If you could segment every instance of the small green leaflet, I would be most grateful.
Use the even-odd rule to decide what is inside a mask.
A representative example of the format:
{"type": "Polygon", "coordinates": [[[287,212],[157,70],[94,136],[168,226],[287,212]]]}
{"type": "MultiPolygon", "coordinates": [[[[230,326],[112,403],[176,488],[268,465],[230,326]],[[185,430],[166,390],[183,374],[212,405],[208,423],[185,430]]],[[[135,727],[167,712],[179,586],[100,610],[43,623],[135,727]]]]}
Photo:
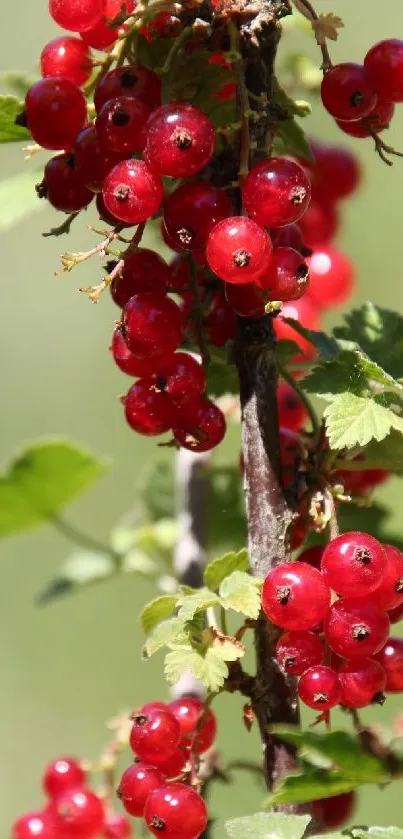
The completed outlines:
{"type": "Polygon", "coordinates": [[[201,588],[190,594],[181,594],[178,599],[178,605],[179,607],[178,616],[182,621],[184,623],[192,620],[197,613],[205,611],[208,607],[216,605],[220,603],[218,596],[206,588],[201,588]]]}
{"type": "Polygon", "coordinates": [[[237,612],[240,612],[250,618],[255,619],[258,617],[261,608],[260,595],[260,583],[257,579],[242,571],[234,571],[222,581],[220,588],[220,601],[222,606],[226,609],[232,609],[237,612]]]}
{"type": "Polygon", "coordinates": [[[235,661],[245,653],[242,645],[230,644],[217,644],[213,643],[204,650],[179,645],[165,656],[165,674],[169,684],[175,684],[186,671],[190,671],[194,677],[200,679],[209,691],[216,692],[221,688],[228,675],[227,661],[235,661]]]}
{"type": "Polygon", "coordinates": [[[204,581],[207,587],[211,590],[217,590],[224,579],[234,571],[247,571],[249,564],[248,556],[246,548],[238,552],[230,552],[218,558],[211,561],[206,567],[204,573],[204,581]]]}
{"type": "Polygon", "coordinates": [[[184,622],[178,618],[171,618],[156,625],[147,640],[143,648],[142,655],[143,659],[147,659],[164,647],[175,641],[184,632],[184,622]]]}
{"type": "Polygon", "coordinates": [[[22,127],[15,124],[16,117],[20,115],[25,105],[16,97],[9,95],[0,95],[0,143],[5,143],[25,140],[30,139],[30,134],[27,128],[22,127]]]}
{"type": "Polygon", "coordinates": [[[393,427],[403,434],[403,419],[391,410],[378,402],[375,397],[366,398],[350,393],[342,393],[334,398],[325,409],[324,414],[330,446],[334,449],[352,448],[357,445],[364,447],[373,439],[379,442],[384,439],[393,427]]]}
{"type": "Polygon", "coordinates": [[[375,839],[403,839],[403,829],[392,826],[372,826],[370,827],[362,826],[350,827],[342,833],[341,832],[333,833],[327,833],[323,835],[315,835],[315,839],[348,839],[375,839]]]}
{"type": "Polygon", "coordinates": [[[157,624],[171,616],[175,610],[178,600],[178,595],[172,594],[174,595],[163,595],[154,599],[144,607],[140,615],[140,623],[145,633],[151,632],[157,624]]]}
{"type": "Polygon", "coordinates": [[[249,816],[233,819],[225,823],[225,829],[229,839],[301,839],[311,819],[308,815],[302,815],[298,816],[279,813],[275,813],[260,812],[249,816]]]}

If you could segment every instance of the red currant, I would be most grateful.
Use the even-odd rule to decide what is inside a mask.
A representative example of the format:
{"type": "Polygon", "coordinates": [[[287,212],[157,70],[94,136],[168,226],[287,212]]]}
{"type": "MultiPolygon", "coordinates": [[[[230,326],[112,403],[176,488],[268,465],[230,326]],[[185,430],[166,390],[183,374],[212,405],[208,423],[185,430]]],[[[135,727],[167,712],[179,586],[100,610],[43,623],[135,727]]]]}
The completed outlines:
{"type": "Polygon", "coordinates": [[[62,36],[52,40],[46,44],[41,53],[40,60],[42,77],[62,78],[67,80],[78,86],[82,86],[90,77],[92,68],[92,60],[91,55],[86,45],[78,38],[70,36],[62,36]]]}
{"type": "Polygon", "coordinates": [[[151,711],[160,710],[169,710],[169,705],[168,703],[156,700],[157,701],[152,701],[145,704],[141,707],[139,713],[143,714],[147,714],[151,711]]]}
{"type": "Polygon", "coordinates": [[[226,429],[225,417],[220,408],[208,399],[202,399],[185,407],[177,419],[173,427],[174,436],[179,445],[194,452],[208,451],[218,445],[224,437],[226,429]]]}
{"type": "Polygon", "coordinates": [[[353,791],[318,800],[312,802],[312,816],[318,828],[322,830],[330,830],[341,826],[350,819],[354,812],[356,805],[356,793],[353,791]]]}
{"type": "Polygon", "coordinates": [[[403,639],[399,638],[390,637],[386,643],[376,656],[376,660],[381,664],[386,674],[386,682],[385,689],[387,693],[403,692],[403,639]]]}
{"type": "Polygon", "coordinates": [[[197,173],[206,166],[213,154],[215,141],[214,129],[208,117],[199,109],[187,103],[166,104],[154,112],[147,124],[146,137],[145,157],[157,170],[160,174],[176,178],[188,177],[197,173]]]}
{"type": "Polygon", "coordinates": [[[235,318],[233,310],[228,303],[222,292],[218,292],[213,298],[207,314],[206,313],[205,322],[206,334],[209,341],[215,346],[221,347],[234,337],[235,329],[235,318]]]}
{"type": "Polygon", "coordinates": [[[110,225],[115,226],[119,225],[123,225],[123,227],[130,227],[131,224],[124,223],[115,216],[106,208],[102,193],[103,192],[99,192],[96,196],[96,206],[98,215],[101,220],[110,225]]]}
{"type": "Polygon", "coordinates": [[[123,311],[123,331],[126,342],[130,350],[140,358],[149,359],[158,356],[163,352],[168,356],[176,350],[181,341],[183,333],[183,325],[180,309],[171,299],[161,292],[146,292],[136,295],[129,300],[123,311]]]}
{"type": "MultiPolygon", "coordinates": [[[[318,311],[314,304],[306,297],[299,300],[287,303],[283,306],[281,311],[274,321],[274,329],[278,339],[291,340],[298,344],[305,358],[312,358],[315,354],[315,349],[312,344],[296,332],[291,325],[285,322],[285,318],[296,320],[307,329],[317,330],[320,326],[318,311]]],[[[299,359],[303,356],[299,355],[295,357],[299,359]]]]}
{"type": "Polygon", "coordinates": [[[262,317],[265,313],[265,303],[266,293],[261,287],[254,283],[241,284],[225,283],[225,296],[228,303],[235,313],[243,317],[262,317]]]}
{"type": "Polygon", "coordinates": [[[378,103],[368,116],[358,121],[351,122],[347,122],[340,120],[336,120],[338,126],[344,133],[357,138],[366,138],[370,136],[374,133],[378,134],[388,128],[395,111],[395,106],[386,100],[378,99],[378,103]]]}
{"type": "Polygon", "coordinates": [[[85,44],[98,50],[104,50],[111,46],[117,39],[119,32],[118,28],[113,27],[107,22],[114,20],[121,10],[124,3],[126,13],[129,14],[134,11],[135,3],[131,0],[104,0],[104,5],[102,18],[98,21],[94,27],[82,33],[82,38],[85,44]]]}
{"type": "Polygon", "coordinates": [[[319,665],[323,662],[324,656],[324,649],[322,643],[314,632],[306,631],[300,631],[288,632],[281,635],[277,642],[276,649],[276,657],[277,661],[284,671],[293,675],[301,675],[309,668],[315,665],[319,665]]]}
{"type": "Polygon", "coordinates": [[[339,213],[337,207],[327,201],[319,201],[313,198],[304,216],[300,219],[299,224],[304,241],[309,248],[321,247],[333,239],[337,233],[340,225],[339,213]]]}
{"type": "Polygon", "coordinates": [[[129,65],[123,65],[112,70],[100,79],[94,91],[94,103],[97,113],[108,100],[115,99],[122,96],[132,96],[140,98],[149,105],[151,111],[160,104],[161,90],[161,83],[158,77],[150,70],[146,68],[129,65]]]}
{"type": "Polygon", "coordinates": [[[353,531],[339,536],[327,544],[323,553],[321,567],[322,573],[324,578],[332,589],[344,597],[365,597],[379,587],[386,570],[387,562],[386,553],[381,543],[373,537],[365,533],[353,531]]]}
{"type": "Polygon", "coordinates": [[[291,630],[299,630],[308,629],[314,626],[324,618],[330,605],[330,590],[319,571],[304,563],[298,561],[280,564],[271,570],[264,580],[262,591],[262,607],[268,618],[278,626],[291,630]]]}
{"type": "Polygon", "coordinates": [[[139,150],[142,144],[142,132],[149,116],[150,110],[145,101],[138,97],[130,96],[122,96],[116,99],[108,100],[100,110],[96,122],[96,128],[100,143],[104,151],[129,155],[139,150]]]}
{"type": "Polygon", "coordinates": [[[130,736],[130,745],[133,751],[141,760],[157,766],[161,765],[174,754],[179,745],[181,734],[180,725],[168,707],[163,709],[154,708],[145,713],[141,711],[135,716],[130,736]]]}
{"type": "Polygon", "coordinates": [[[327,70],[321,85],[321,95],[323,104],[326,109],[334,118],[347,121],[359,119],[368,115],[375,108],[377,101],[377,96],[370,77],[366,70],[362,65],[351,63],[342,63],[334,66],[327,70]]]}
{"type": "Polygon", "coordinates": [[[272,247],[270,238],[266,231],[258,224],[252,220],[242,216],[234,216],[221,221],[212,229],[207,244],[206,254],[209,265],[212,271],[223,280],[227,282],[240,283],[254,282],[266,271],[271,261],[272,247]]]}
{"type": "Polygon", "coordinates": [[[311,191],[309,179],[300,165],[287,158],[273,157],[254,166],[242,183],[242,196],[246,212],[254,220],[259,224],[269,227],[279,227],[298,221],[308,208],[311,191]]]}
{"type": "Polygon", "coordinates": [[[300,678],[298,684],[298,693],[302,701],[309,707],[317,710],[324,711],[336,706],[340,702],[341,690],[338,675],[333,669],[322,665],[318,665],[309,668],[300,678]]]}
{"type": "Polygon", "coordinates": [[[123,271],[112,283],[110,288],[112,297],[117,306],[123,308],[133,296],[141,292],[164,292],[170,283],[170,270],[163,258],[156,252],[146,248],[140,248],[129,256],[124,265],[123,271]]]}
{"type": "Polygon", "coordinates": [[[67,835],[73,839],[91,839],[98,836],[102,831],[104,823],[104,810],[102,802],[98,796],[90,790],[83,787],[69,789],[62,793],[55,801],[50,809],[54,814],[56,827],[63,835],[67,835]]]}
{"type": "Polygon", "coordinates": [[[168,760],[163,762],[159,767],[166,779],[173,779],[178,777],[182,773],[187,762],[187,752],[179,746],[175,752],[168,760]]]}
{"type": "MultiPolygon", "coordinates": [[[[73,150],[76,168],[82,183],[89,189],[94,192],[101,192],[105,178],[114,167],[123,159],[123,155],[115,154],[111,152],[105,154],[105,150],[101,147],[96,129],[94,125],[90,124],[79,133],[73,145],[73,150]]],[[[118,219],[115,219],[114,223],[118,224],[118,219]]]]}
{"type": "Polygon", "coordinates": [[[167,839],[177,839],[178,835],[186,839],[197,839],[203,832],[207,823],[207,811],[205,803],[199,794],[187,784],[171,782],[164,785],[151,793],[147,800],[144,813],[145,821],[149,830],[158,837],[162,832],[167,839]]]}
{"type": "Polygon", "coordinates": [[[164,433],[170,429],[174,420],[174,414],[171,402],[166,394],[155,389],[154,378],[142,378],[132,385],[124,399],[125,416],[128,423],[133,430],[140,434],[147,436],[156,436],[164,433]]]}
{"type": "Polygon", "coordinates": [[[378,652],[387,640],[390,625],[387,614],[380,609],[363,598],[338,600],[331,606],[324,620],[324,629],[325,637],[330,647],[337,655],[349,659],[366,657],[378,652]]]}
{"type": "Polygon", "coordinates": [[[372,46],[365,57],[364,64],[366,70],[375,89],[380,97],[390,102],[397,103],[403,102],[403,41],[396,39],[386,39],[372,46]]]}
{"type": "Polygon", "coordinates": [[[103,14],[104,6],[104,0],[49,0],[49,11],[51,16],[58,25],[62,28],[76,32],[81,32],[89,29],[97,24],[103,14]]]}
{"type": "Polygon", "coordinates": [[[341,252],[329,246],[323,246],[316,250],[308,260],[310,280],[308,293],[309,297],[318,308],[328,308],[345,302],[352,293],[354,284],[354,269],[351,260],[341,252]]]}
{"type": "Polygon", "coordinates": [[[35,142],[47,149],[56,150],[69,148],[87,120],[87,111],[86,102],[83,92],[69,80],[62,78],[44,78],[33,85],[29,90],[25,99],[25,112],[29,129],[35,142]]]}
{"type": "Polygon", "coordinates": [[[400,604],[400,605],[390,610],[388,610],[388,614],[390,621],[391,624],[399,623],[403,616],[403,603],[400,604]]]}
{"type": "Polygon", "coordinates": [[[273,250],[272,257],[267,271],[255,281],[256,283],[268,291],[269,299],[273,300],[286,301],[298,299],[306,292],[309,286],[309,268],[299,251],[288,247],[278,247],[273,250]]]}
{"type": "Polygon", "coordinates": [[[131,815],[137,817],[143,816],[145,806],[148,796],[156,789],[162,786],[165,781],[165,776],[161,769],[142,762],[136,762],[127,768],[122,775],[117,792],[118,795],[126,811],[131,815]]]}
{"type": "Polygon", "coordinates": [[[104,839],[128,839],[132,834],[132,827],[127,818],[119,813],[111,813],[106,815],[103,833],[104,839]]]}
{"type": "Polygon", "coordinates": [[[49,764],[46,769],[43,778],[43,786],[46,793],[51,799],[55,799],[61,794],[72,787],[76,788],[85,784],[85,773],[78,762],[75,758],[64,757],[56,760],[49,764]]]}
{"type": "Polygon", "coordinates": [[[302,552],[298,558],[298,560],[306,563],[319,570],[320,570],[321,566],[321,560],[323,555],[324,547],[320,545],[316,545],[306,549],[302,552]]]}
{"type": "Polygon", "coordinates": [[[375,603],[379,608],[388,610],[400,605],[403,601],[403,553],[392,545],[385,545],[384,550],[386,558],[386,568],[382,576],[380,584],[371,596],[371,601],[375,603]]]}
{"type": "Polygon", "coordinates": [[[118,164],[110,171],[105,180],[103,188],[103,195],[106,207],[112,214],[122,221],[132,224],[136,224],[146,220],[156,212],[161,202],[163,195],[163,188],[161,180],[157,173],[149,169],[142,160],[127,159],[118,164]]]}
{"type": "Polygon", "coordinates": [[[74,155],[68,153],[57,155],[50,159],[45,166],[43,182],[37,187],[38,195],[46,198],[55,209],[68,213],[76,212],[88,206],[93,198],[93,194],[83,183],[79,172],[76,167],[74,155]]]}
{"type": "Polygon", "coordinates": [[[229,216],[232,212],[231,202],[225,192],[210,184],[200,181],[185,183],[172,192],[166,200],[164,208],[164,223],[168,234],[175,248],[179,250],[204,250],[210,233],[217,223],[229,216]]]}
{"type": "MultiPolygon", "coordinates": [[[[354,493],[363,494],[381,484],[389,477],[390,473],[386,470],[378,470],[362,469],[356,471],[348,470],[339,470],[334,476],[342,482],[346,491],[354,493]]],[[[353,461],[361,461],[365,458],[361,453],[353,458],[353,461]]]]}
{"type": "Polygon", "coordinates": [[[209,707],[205,708],[204,703],[198,698],[191,696],[184,696],[170,703],[170,709],[177,719],[180,725],[181,731],[181,746],[188,749],[193,745],[196,751],[201,754],[211,747],[216,737],[216,719],[213,712],[209,707]],[[197,727],[197,736],[194,735],[197,727]],[[199,726],[199,720],[203,720],[199,726]]]}
{"type": "Polygon", "coordinates": [[[382,666],[376,661],[370,658],[358,658],[345,664],[339,671],[339,680],[341,688],[341,704],[349,708],[363,708],[375,700],[376,702],[377,695],[382,694],[386,684],[386,675],[382,666]]]}
{"type": "Polygon", "coordinates": [[[358,158],[348,149],[339,146],[326,144],[316,140],[310,143],[315,157],[315,163],[313,179],[315,196],[320,195],[326,203],[344,199],[353,194],[359,186],[362,178],[361,167],[358,158]]]}
{"type": "Polygon", "coordinates": [[[11,839],[62,839],[60,831],[56,829],[53,817],[47,809],[46,811],[29,812],[18,819],[13,825],[11,829],[11,839]]]}
{"type": "Polygon", "coordinates": [[[202,366],[194,357],[187,353],[179,352],[173,355],[171,360],[167,360],[164,366],[162,374],[157,376],[159,385],[172,402],[178,407],[197,400],[201,397],[206,387],[207,382],[205,372],[202,366]]]}
{"type": "Polygon", "coordinates": [[[305,422],[307,418],[307,413],[305,407],[293,388],[286,382],[280,381],[277,388],[278,410],[279,422],[281,427],[286,428],[292,431],[297,431],[305,422]]]}

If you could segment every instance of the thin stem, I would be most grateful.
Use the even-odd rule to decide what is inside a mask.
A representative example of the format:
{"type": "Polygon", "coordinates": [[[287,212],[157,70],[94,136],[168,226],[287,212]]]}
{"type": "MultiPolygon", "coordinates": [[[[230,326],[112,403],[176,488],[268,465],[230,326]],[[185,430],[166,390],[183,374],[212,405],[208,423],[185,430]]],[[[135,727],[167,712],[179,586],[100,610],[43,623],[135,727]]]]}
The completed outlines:
{"type": "Polygon", "coordinates": [[[317,418],[310,401],[298,383],[288,372],[282,365],[278,364],[278,371],[281,376],[293,389],[303,404],[309,416],[314,437],[316,441],[319,439],[320,433],[320,426],[317,418]]]}
{"type": "Polygon", "coordinates": [[[221,630],[223,634],[227,636],[228,634],[227,619],[226,614],[226,610],[221,605],[220,610],[220,618],[221,630]]]}
{"type": "Polygon", "coordinates": [[[54,227],[47,231],[41,234],[43,237],[58,236],[65,234],[69,234],[71,226],[76,217],[79,215],[80,211],[75,211],[67,216],[65,220],[57,227],[54,227]]]}
{"type": "MultiPolygon", "coordinates": [[[[318,21],[318,15],[309,0],[294,0],[295,5],[306,18],[311,21],[318,21]]],[[[322,55],[322,63],[321,68],[324,74],[332,65],[331,59],[326,42],[326,41],[322,44],[317,43],[320,47],[322,55]]]]}
{"type": "Polygon", "coordinates": [[[86,293],[91,301],[98,304],[100,296],[104,290],[110,286],[114,280],[122,273],[125,263],[128,258],[137,248],[142,238],[146,223],[142,222],[138,227],[127,249],[123,252],[121,257],[118,261],[113,269],[108,275],[104,276],[103,281],[95,286],[79,288],[80,292],[86,293]]]}
{"type": "Polygon", "coordinates": [[[81,264],[94,256],[94,255],[99,254],[103,257],[107,254],[108,247],[119,235],[124,226],[123,224],[118,224],[100,243],[88,251],[86,252],[66,252],[62,254],[61,259],[63,267],[57,274],[58,275],[65,272],[70,272],[77,264],[81,264]]]}
{"type": "Polygon", "coordinates": [[[329,532],[331,541],[339,536],[339,527],[337,517],[337,513],[335,501],[332,494],[329,489],[325,489],[325,500],[329,517],[329,532]]]}
{"type": "Polygon", "coordinates": [[[200,295],[200,291],[198,283],[195,263],[191,252],[186,253],[190,268],[190,285],[193,296],[193,304],[192,308],[193,318],[193,322],[197,341],[202,359],[203,364],[206,368],[210,362],[210,352],[205,338],[204,329],[203,313],[200,295]]]}
{"type": "Polygon", "coordinates": [[[85,549],[104,553],[110,555],[116,560],[119,558],[119,555],[111,549],[109,545],[102,543],[92,536],[87,534],[58,516],[54,516],[51,520],[51,523],[57,531],[61,533],[67,538],[85,549]]]}
{"type": "Polygon", "coordinates": [[[251,144],[249,124],[249,112],[250,108],[249,95],[245,80],[244,64],[240,50],[239,33],[233,21],[228,22],[228,28],[232,58],[231,62],[234,68],[237,87],[237,91],[239,108],[239,117],[241,126],[240,131],[241,146],[240,150],[239,171],[239,178],[243,178],[249,173],[249,161],[251,144]]]}
{"type": "Polygon", "coordinates": [[[375,149],[379,156],[388,166],[392,166],[393,162],[386,156],[389,155],[394,156],[403,157],[403,152],[399,152],[391,146],[385,143],[373,129],[368,128],[368,133],[372,136],[375,145],[375,149]]]}

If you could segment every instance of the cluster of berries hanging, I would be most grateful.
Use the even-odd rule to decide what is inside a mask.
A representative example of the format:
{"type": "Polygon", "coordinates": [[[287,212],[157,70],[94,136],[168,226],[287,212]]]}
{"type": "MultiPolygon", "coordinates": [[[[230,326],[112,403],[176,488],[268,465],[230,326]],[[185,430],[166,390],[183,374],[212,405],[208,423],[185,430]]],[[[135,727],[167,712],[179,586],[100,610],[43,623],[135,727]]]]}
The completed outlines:
{"type": "Polygon", "coordinates": [[[278,663],[286,672],[299,677],[298,691],[303,703],[324,713],[339,704],[347,708],[361,708],[374,701],[383,702],[383,692],[403,692],[403,640],[389,637],[390,623],[400,619],[403,606],[403,554],[392,545],[383,545],[374,538],[362,532],[348,532],[330,541],[325,548],[315,547],[305,550],[296,562],[280,564],[267,575],[262,590],[262,606],[269,619],[287,632],[279,638],[276,651],[278,663]]]}

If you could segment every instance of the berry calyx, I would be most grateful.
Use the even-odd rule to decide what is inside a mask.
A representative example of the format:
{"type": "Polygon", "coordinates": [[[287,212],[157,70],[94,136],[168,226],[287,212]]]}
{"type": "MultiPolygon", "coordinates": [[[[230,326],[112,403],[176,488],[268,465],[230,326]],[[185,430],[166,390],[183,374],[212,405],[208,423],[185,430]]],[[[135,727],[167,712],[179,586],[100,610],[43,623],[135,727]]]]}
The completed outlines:
{"type": "Polygon", "coordinates": [[[135,762],[124,771],[119,784],[117,794],[120,799],[125,810],[131,815],[137,817],[143,816],[145,805],[148,797],[150,793],[162,786],[165,780],[165,776],[161,769],[143,762],[135,762]]]}
{"type": "Polygon", "coordinates": [[[310,667],[300,678],[298,684],[298,693],[302,701],[309,707],[321,711],[327,710],[335,706],[339,703],[341,695],[341,690],[338,675],[332,668],[321,665],[310,667]]]}
{"type": "Polygon", "coordinates": [[[103,0],[49,0],[49,12],[54,21],[62,28],[76,32],[82,32],[93,27],[99,22],[104,10],[104,4],[103,0]]]}
{"type": "Polygon", "coordinates": [[[181,735],[180,726],[177,720],[168,708],[151,710],[145,713],[141,711],[135,715],[130,735],[130,745],[134,753],[143,761],[152,765],[158,766],[171,757],[179,745],[181,735]]]}
{"type": "Polygon", "coordinates": [[[293,675],[301,675],[310,667],[321,664],[324,658],[324,649],[322,644],[315,632],[301,631],[288,632],[281,635],[276,644],[276,659],[282,669],[286,672],[293,675]]]}
{"type": "Polygon", "coordinates": [[[147,123],[146,134],[145,157],[160,174],[175,178],[189,177],[196,174],[207,165],[213,154],[215,141],[214,129],[208,117],[199,109],[187,103],[166,104],[154,112],[147,123]]]}
{"type": "Polygon", "coordinates": [[[323,579],[319,571],[304,563],[297,561],[288,563],[282,563],[271,570],[264,580],[262,591],[262,607],[268,618],[278,626],[291,630],[298,630],[309,629],[324,619],[330,604],[330,588],[323,579]]]}
{"type": "Polygon", "coordinates": [[[362,65],[351,63],[345,63],[332,66],[326,73],[321,84],[321,95],[323,104],[327,111],[336,119],[346,121],[357,120],[368,115],[374,108],[377,102],[377,95],[373,86],[372,80],[367,71],[362,65]]]}
{"type": "Polygon", "coordinates": [[[287,158],[272,157],[252,167],[249,173],[242,183],[242,196],[245,209],[249,216],[259,224],[274,228],[293,223],[299,220],[308,208],[311,192],[310,182],[305,172],[299,164],[287,158]]]}
{"type": "Polygon", "coordinates": [[[163,194],[163,188],[162,183],[157,173],[149,169],[142,160],[127,159],[118,164],[110,171],[105,180],[103,188],[103,197],[107,208],[117,219],[131,224],[135,224],[145,221],[156,212],[162,200],[163,194]]]}
{"type": "Polygon", "coordinates": [[[149,359],[161,355],[164,351],[169,356],[176,350],[181,341],[183,333],[183,324],[180,310],[174,301],[161,292],[143,292],[131,297],[123,310],[122,328],[124,337],[129,349],[140,358],[149,359]]]}
{"type": "Polygon", "coordinates": [[[210,450],[219,444],[225,436],[226,428],[225,417],[221,409],[208,399],[201,399],[197,402],[186,405],[176,419],[173,428],[174,437],[180,446],[195,452],[202,452],[210,450]]]}
{"type": "Polygon", "coordinates": [[[87,116],[86,100],[81,89],[66,78],[45,78],[35,83],[29,90],[25,99],[25,111],[28,127],[35,142],[47,149],[54,150],[60,150],[70,148],[75,138],[86,122],[87,116]]]}
{"type": "Polygon", "coordinates": [[[170,429],[174,420],[174,413],[171,401],[166,394],[155,389],[153,377],[139,379],[129,390],[124,399],[124,406],[126,419],[131,428],[138,433],[147,436],[156,436],[164,433],[170,429]]]}
{"type": "Polygon", "coordinates": [[[48,797],[54,800],[61,794],[71,788],[76,788],[85,784],[85,773],[78,762],[75,758],[63,757],[54,761],[47,766],[43,778],[43,787],[48,797]]]}
{"type": "Polygon", "coordinates": [[[88,80],[91,74],[92,66],[92,58],[87,46],[78,38],[71,36],[61,36],[47,43],[43,49],[40,58],[41,74],[43,78],[60,78],[65,79],[80,87],[88,80]]]}
{"type": "Polygon", "coordinates": [[[321,142],[316,139],[310,143],[315,159],[315,165],[313,171],[313,190],[316,199],[326,203],[337,201],[347,198],[355,192],[360,184],[362,176],[360,163],[356,155],[346,148],[321,142]]]}
{"type": "Polygon", "coordinates": [[[381,98],[393,103],[398,103],[403,102],[403,41],[396,39],[386,39],[372,46],[365,57],[364,66],[376,91],[381,98]]]}
{"type": "Polygon", "coordinates": [[[373,537],[365,533],[353,531],[341,535],[329,542],[323,553],[321,567],[322,573],[324,578],[332,589],[344,597],[365,597],[377,589],[386,570],[387,562],[386,553],[381,543],[373,537]]]}
{"type": "Polygon", "coordinates": [[[272,254],[272,247],[270,238],[266,231],[258,224],[252,220],[242,216],[234,216],[225,219],[218,223],[212,230],[208,238],[206,252],[207,260],[212,271],[223,280],[229,283],[242,283],[255,282],[268,268],[272,254]]]}
{"type": "Polygon", "coordinates": [[[146,292],[164,292],[170,284],[170,270],[164,259],[156,252],[146,248],[140,248],[126,259],[122,272],[112,283],[110,287],[112,297],[117,306],[123,308],[135,294],[146,292]]]}
{"type": "Polygon", "coordinates": [[[232,212],[231,201],[223,190],[203,181],[198,181],[191,183],[186,183],[180,186],[169,195],[165,202],[164,209],[164,225],[174,248],[181,250],[203,251],[205,247],[210,233],[217,223],[229,216],[232,212]]]}
{"type": "Polygon", "coordinates": [[[150,113],[150,108],[141,98],[131,96],[121,97],[107,101],[99,111],[96,121],[96,129],[101,146],[106,152],[130,155],[140,149],[142,144],[142,133],[150,113]]]}
{"type": "Polygon", "coordinates": [[[379,651],[375,657],[377,662],[381,665],[385,672],[386,676],[386,680],[385,691],[388,693],[403,692],[403,639],[400,638],[390,637],[387,641],[383,648],[379,651]]]}
{"type": "Polygon", "coordinates": [[[186,784],[171,782],[164,785],[151,793],[147,800],[144,813],[145,821],[150,832],[157,836],[165,836],[169,839],[180,836],[184,839],[197,839],[204,830],[207,823],[207,810],[204,801],[196,791],[186,784]]]}
{"type": "Polygon", "coordinates": [[[170,703],[170,709],[180,724],[181,732],[181,747],[188,749],[193,746],[195,752],[201,754],[211,747],[215,739],[217,726],[215,716],[213,712],[210,708],[206,708],[201,700],[192,696],[185,696],[170,703]]]}
{"type": "Polygon", "coordinates": [[[119,813],[110,813],[105,816],[105,821],[103,831],[103,836],[107,839],[128,839],[132,834],[132,827],[127,818],[119,813]]]}
{"type": "Polygon", "coordinates": [[[330,830],[344,825],[352,816],[356,807],[356,793],[353,791],[326,798],[316,800],[312,802],[312,816],[318,828],[322,830],[330,830]]]}
{"type": "Polygon", "coordinates": [[[67,835],[73,839],[91,839],[98,836],[102,831],[104,823],[104,810],[102,802],[98,796],[90,790],[83,787],[68,790],[61,794],[49,808],[54,815],[56,830],[60,830],[63,835],[67,835]]]}
{"type": "Polygon", "coordinates": [[[381,649],[387,641],[390,624],[387,614],[375,605],[369,602],[364,598],[348,598],[334,602],[326,615],[324,621],[324,633],[328,644],[337,655],[349,659],[359,658],[372,656],[381,649]]]}
{"type": "Polygon", "coordinates": [[[309,268],[299,251],[288,247],[278,247],[273,250],[271,260],[268,269],[264,274],[257,278],[256,283],[267,291],[269,299],[273,300],[286,301],[298,299],[307,291],[310,283],[310,275],[309,268]]]}
{"type": "Polygon", "coordinates": [[[339,681],[341,688],[341,704],[349,708],[362,708],[374,701],[382,702],[382,693],[386,684],[386,675],[382,666],[376,661],[370,658],[360,658],[346,663],[339,671],[339,681]]]}
{"type": "Polygon", "coordinates": [[[352,294],[354,283],[354,269],[350,258],[338,250],[330,246],[322,245],[307,259],[310,279],[309,283],[308,296],[317,307],[325,309],[330,308],[334,305],[340,305],[352,294]]]}

